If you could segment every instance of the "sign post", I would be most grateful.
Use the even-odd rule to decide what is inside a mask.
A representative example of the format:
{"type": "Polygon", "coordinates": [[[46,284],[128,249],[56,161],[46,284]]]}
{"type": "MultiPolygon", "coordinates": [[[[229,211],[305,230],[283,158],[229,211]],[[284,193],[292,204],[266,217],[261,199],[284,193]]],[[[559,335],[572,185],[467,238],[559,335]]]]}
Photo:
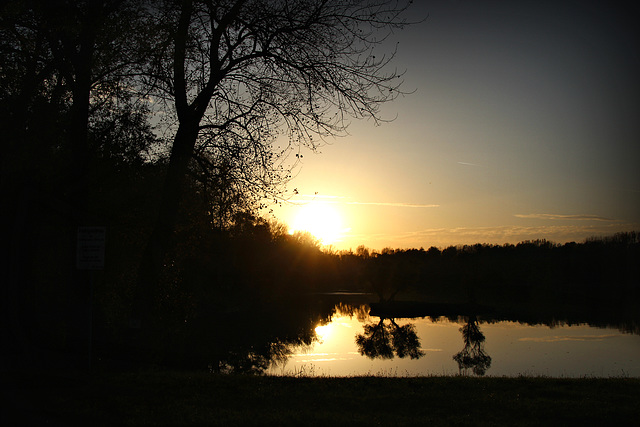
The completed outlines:
{"type": "Polygon", "coordinates": [[[91,369],[92,357],[92,311],[93,301],[94,271],[104,269],[105,257],[106,227],[102,226],[84,226],[78,227],[77,236],[76,261],[76,268],[79,270],[89,270],[89,311],[88,315],[89,319],[88,346],[88,368],[91,369]]]}

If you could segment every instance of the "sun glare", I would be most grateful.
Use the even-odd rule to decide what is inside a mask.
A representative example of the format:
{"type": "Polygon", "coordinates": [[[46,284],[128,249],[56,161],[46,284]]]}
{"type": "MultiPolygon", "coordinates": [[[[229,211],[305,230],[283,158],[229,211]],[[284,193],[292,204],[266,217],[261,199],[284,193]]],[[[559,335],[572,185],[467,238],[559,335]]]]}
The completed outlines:
{"type": "Polygon", "coordinates": [[[325,245],[330,245],[335,243],[341,239],[344,230],[341,216],[333,206],[322,203],[311,203],[301,206],[295,218],[290,230],[292,234],[298,231],[309,232],[325,245]]]}
{"type": "Polygon", "coordinates": [[[325,340],[331,336],[332,330],[331,324],[326,324],[328,325],[322,325],[315,328],[316,335],[320,343],[324,343],[325,340]]]}

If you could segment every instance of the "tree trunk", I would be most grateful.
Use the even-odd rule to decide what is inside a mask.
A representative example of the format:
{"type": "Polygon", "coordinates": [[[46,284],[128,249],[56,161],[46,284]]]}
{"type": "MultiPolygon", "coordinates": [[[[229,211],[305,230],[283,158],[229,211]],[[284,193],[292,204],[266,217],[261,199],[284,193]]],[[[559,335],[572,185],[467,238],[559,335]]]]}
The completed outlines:
{"type": "Polygon", "coordinates": [[[153,302],[160,279],[161,272],[167,255],[173,244],[173,235],[179,210],[184,182],[197,137],[198,129],[197,125],[189,124],[185,125],[181,124],[175,137],[171,156],[166,175],[157,218],[143,255],[139,266],[132,308],[131,327],[135,329],[148,329],[153,313],[153,302]]]}

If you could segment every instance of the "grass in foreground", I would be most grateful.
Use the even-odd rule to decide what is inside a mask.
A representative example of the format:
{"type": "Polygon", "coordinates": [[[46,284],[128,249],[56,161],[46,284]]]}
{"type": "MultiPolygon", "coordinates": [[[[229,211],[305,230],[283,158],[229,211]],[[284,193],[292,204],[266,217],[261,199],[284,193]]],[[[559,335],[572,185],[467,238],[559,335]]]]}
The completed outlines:
{"type": "Polygon", "coordinates": [[[617,378],[609,379],[495,378],[447,377],[405,378],[356,377],[348,378],[311,378],[232,376],[198,373],[156,372],[152,373],[98,374],[81,377],[11,375],[2,379],[2,425],[213,425],[315,425],[319,426],[426,425],[640,425],[640,379],[617,378]]]}

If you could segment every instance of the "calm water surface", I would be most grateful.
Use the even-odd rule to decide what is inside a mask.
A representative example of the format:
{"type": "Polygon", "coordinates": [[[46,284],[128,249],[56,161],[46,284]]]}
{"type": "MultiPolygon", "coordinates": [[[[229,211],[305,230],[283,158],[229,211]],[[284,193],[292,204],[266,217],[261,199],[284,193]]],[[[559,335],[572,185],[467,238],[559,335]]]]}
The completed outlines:
{"type": "MultiPolygon", "coordinates": [[[[366,336],[365,325],[378,326],[381,319],[374,317],[353,316],[337,313],[329,323],[315,327],[318,341],[309,346],[296,347],[287,362],[270,368],[268,373],[274,375],[335,376],[377,375],[394,376],[455,375],[460,373],[473,374],[473,363],[479,363],[479,373],[488,376],[516,376],[521,375],[563,377],[640,377],[640,336],[624,333],[616,329],[598,328],[585,325],[575,326],[534,326],[505,321],[494,323],[473,322],[463,319],[456,322],[442,318],[396,319],[393,325],[389,319],[385,320],[388,330],[406,330],[406,325],[413,325],[419,341],[420,357],[413,359],[408,354],[401,358],[397,353],[368,357],[361,354],[362,348],[356,344],[356,336],[366,336]],[[456,355],[467,363],[466,368],[453,359],[456,355]],[[466,342],[462,330],[466,327],[466,342]]],[[[389,339],[387,347],[394,347],[393,340],[389,339]]]]}

